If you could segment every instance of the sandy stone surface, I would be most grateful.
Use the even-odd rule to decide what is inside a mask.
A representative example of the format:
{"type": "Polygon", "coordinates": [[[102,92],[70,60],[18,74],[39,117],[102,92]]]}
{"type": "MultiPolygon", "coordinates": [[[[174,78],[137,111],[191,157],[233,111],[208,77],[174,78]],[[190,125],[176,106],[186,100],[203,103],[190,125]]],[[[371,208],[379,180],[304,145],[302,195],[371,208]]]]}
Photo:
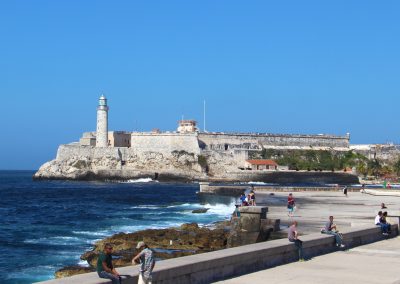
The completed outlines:
{"type": "MultiPolygon", "coordinates": [[[[298,221],[298,227],[300,232],[304,234],[319,232],[330,215],[334,215],[334,221],[338,226],[339,230],[341,228],[372,224],[377,213],[381,208],[382,201],[389,208],[382,210],[388,212],[388,215],[400,216],[400,197],[390,196],[376,196],[365,194],[358,192],[349,192],[347,198],[340,190],[329,192],[294,192],[293,194],[296,201],[296,208],[293,219],[288,217],[286,205],[288,193],[282,192],[268,192],[256,193],[257,205],[264,205],[268,206],[268,218],[281,219],[281,225],[283,230],[293,220],[298,221]]],[[[398,223],[398,217],[389,217],[390,223],[398,223]]]]}
{"type": "MultiPolygon", "coordinates": [[[[251,283],[255,284],[262,283],[295,283],[299,284],[318,283],[400,283],[400,276],[398,269],[400,262],[400,237],[394,238],[342,251],[315,257],[308,261],[287,264],[219,282],[217,283],[251,283]]],[[[335,216],[335,221],[340,228],[369,224],[373,224],[375,215],[380,209],[382,201],[386,204],[389,215],[400,215],[400,197],[378,196],[350,192],[347,198],[340,192],[303,192],[294,194],[298,208],[293,219],[299,221],[299,229],[303,234],[319,232],[329,215],[335,216]]],[[[265,193],[258,193],[257,198],[258,204],[265,204],[269,206],[268,217],[273,218],[281,218],[282,224],[288,224],[291,220],[287,215],[286,205],[287,193],[276,193],[272,195],[265,193]]],[[[398,217],[390,217],[389,222],[398,223],[398,217]]]]}

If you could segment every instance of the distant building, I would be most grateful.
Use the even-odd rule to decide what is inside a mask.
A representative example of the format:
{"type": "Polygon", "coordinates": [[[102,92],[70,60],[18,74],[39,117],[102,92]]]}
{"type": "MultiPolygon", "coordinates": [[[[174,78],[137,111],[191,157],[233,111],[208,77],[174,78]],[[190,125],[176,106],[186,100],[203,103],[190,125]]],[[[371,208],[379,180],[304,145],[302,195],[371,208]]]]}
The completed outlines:
{"type": "Polygon", "coordinates": [[[80,139],[79,144],[82,146],[96,146],[96,132],[85,132],[80,139]]]}
{"type": "Polygon", "coordinates": [[[180,120],[179,122],[178,120],[178,125],[177,132],[180,133],[190,133],[197,132],[198,130],[197,126],[197,122],[194,120],[180,120]]]}
{"type": "MultiPolygon", "coordinates": [[[[120,131],[109,131],[107,137],[108,139],[107,146],[112,147],[131,147],[131,134],[130,132],[120,131]]],[[[82,146],[96,146],[96,132],[85,132],[80,139],[79,144],[82,146]]]]}
{"type": "Polygon", "coordinates": [[[275,161],[271,160],[264,159],[260,159],[258,160],[246,160],[246,168],[250,168],[253,170],[277,170],[278,166],[278,165],[275,161]]]}
{"type": "Polygon", "coordinates": [[[111,131],[109,132],[108,133],[108,146],[113,147],[130,147],[131,145],[131,134],[130,132],[120,131],[111,131]]]}

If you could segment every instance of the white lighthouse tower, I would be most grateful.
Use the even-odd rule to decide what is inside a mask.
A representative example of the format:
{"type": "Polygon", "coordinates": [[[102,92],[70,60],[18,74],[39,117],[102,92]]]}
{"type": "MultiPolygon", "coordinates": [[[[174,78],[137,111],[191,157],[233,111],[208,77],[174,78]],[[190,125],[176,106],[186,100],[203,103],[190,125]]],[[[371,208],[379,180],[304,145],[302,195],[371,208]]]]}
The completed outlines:
{"type": "Polygon", "coordinates": [[[108,145],[108,112],[109,108],[107,105],[107,100],[106,98],[103,94],[99,99],[99,103],[97,109],[97,120],[96,141],[96,147],[107,147],[108,145]]]}

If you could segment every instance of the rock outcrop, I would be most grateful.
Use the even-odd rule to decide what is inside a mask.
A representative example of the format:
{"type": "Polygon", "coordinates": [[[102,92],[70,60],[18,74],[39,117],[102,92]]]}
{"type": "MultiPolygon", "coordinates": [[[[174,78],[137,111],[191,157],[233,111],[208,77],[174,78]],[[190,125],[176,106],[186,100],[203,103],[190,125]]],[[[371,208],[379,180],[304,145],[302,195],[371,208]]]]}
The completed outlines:
{"type": "Polygon", "coordinates": [[[111,243],[114,249],[113,253],[116,257],[115,266],[122,266],[130,265],[132,259],[138,252],[135,247],[139,241],[145,241],[147,245],[155,250],[155,257],[159,259],[165,259],[222,249],[226,247],[228,231],[221,227],[215,229],[211,229],[200,227],[195,223],[183,224],[180,228],[157,229],[152,229],[131,233],[120,233],[100,241],[96,242],[92,251],[85,252],[81,257],[82,260],[86,260],[91,266],[95,266],[99,254],[103,249],[105,243],[111,243]]]}
{"type": "Polygon", "coordinates": [[[68,266],[58,270],[58,271],[55,272],[55,278],[62,278],[71,276],[81,274],[87,273],[95,271],[95,269],[91,267],[84,267],[76,265],[77,266],[68,266]]]}
{"type": "Polygon", "coordinates": [[[218,222],[213,229],[203,227],[199,227],[197,223],[184,224],[177,228],[157,229],[151,229],[130,233],[120,233],[96,242],[93,249],[82,254],[80,259],[86,261],[91,267],[80,267],[78,266],[66,267],[56,272],[56,278],[93,271],[96,266],[99,253],[103,250],[105,243],[111,243],[113,247],[113,251],[114,259],[113,264],[117,267],[131,265],[131,260],[138,253],[136,246],[139,241],[145,241],[148,246],[154,250],[156,259],[166,259],[213,251],[231,247],[265,241],[269,238],[271,231],[279,231],[279,221],[271,220],[266,219],[267,207],[244,207],[240,208],[241,214],[241,218],[233,217],[230,221],[218,222]]]}

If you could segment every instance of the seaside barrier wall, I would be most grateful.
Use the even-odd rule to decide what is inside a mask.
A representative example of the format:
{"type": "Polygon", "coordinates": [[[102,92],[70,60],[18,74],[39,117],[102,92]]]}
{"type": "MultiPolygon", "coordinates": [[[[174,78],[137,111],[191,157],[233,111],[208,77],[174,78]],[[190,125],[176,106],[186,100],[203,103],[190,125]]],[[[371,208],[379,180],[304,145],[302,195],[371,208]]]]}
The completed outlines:
{"type": "MultiPolygon", "coordinates": [[[[211,252],[195,255],[167,260],[157,262],[154,272],[153,283],[159,284],[202,283],[209,283],[233,277],[292,262],[297,261],[298,255],[296,247],[286,239],[280,239],[211,252]]],[[[382,240],[384,239],[378,226],[366,226],[350,228],[342,231],[345,245],[350,248],[382,240]]],[[[299,237],[303,242],[304,253],[306,257],[312,257],[336,251],[334,236],[317,233],[299,237]]],[[[111,281],[100,279],[96,273],[88,273],[70,277],[40,282],[48,284],[84,283],[88,284],[111,283],[111,281]]],[[[126,275],[123,280],[122,284],[130,284],[137,283],[138,279],[138,266],[117,268],[121,275],[126,275]]],[[[392,224],[392,236],[398,236],[398,226],[392,224]]]]}
{"type": "Polygon", "coordinates": [[[140,151],[149,151],[170,153],[173,151],[185,151],[191,153],[200,154],[200,150],[198,141],[197,137],[197,133],[133,133],[131,135],[131,146],[133,150],[140,151]]]}
{"type": "Polygon", "coordinates": [[[130,156],[134,156],[144,152],[154,152],[169,156],[174,151],[183,151],[195,154],[200,154],[200,150],[197,138],[197,134],[158,133],[131,133],[131,147],[102,147],[84,146],[77,144],[60,145],[57,152],[56,160],[65,160],[74,157],[89,157],[98,158],[106,156],[125,159],[130,156]]]}
{"type": "MultiPolygon", "coordinates": [[[[251,189],[251,187],[249,184],[245,185],[227,185],[211,184],[208,182],[199,182],[200,189],[200,193],[204,193],[221,195],[234,196],[238,196],[246,190],[251,189]]],[[[314,192],[318,191],[335,192],[342,192],[342,187],[329,187],[317,186],[313,187],[301,186],[280,186],[276,187],[272,186],[255,186],[254,189],[255,193],[260,192],[314,192]]],[[[360,187],[348,187],[348,192],[360,192],[360,187]]],[[[386,194],[388,195],[392,195],[392,193],[397,193],[394,191],[386,194]]],[[[380,191],[382,196],[385,192],[380,191]]],[[[398,195],[400,196],[400,191],[398,195]]],[[[367,192],[371,194],[373,193],[367,192]]]]}
{"type": "MultiPolygon", "coordinates": [[[[351,173],[339,172],[330,172],[308,171],[244,171],[240,172],[237,171],[233,172],[222,174],[216,178],[212,177],[208,177],[210,182],[225,182],[231,182],[235,181],[240,182],[248,182],[253,181],[278,184],[282,185],[293,184],[338,184],[342,185],[359,184],[359,180],[358,176],[351,173]]],[[[256,190],[259,186],[255,187],[256,190]]]]}
{"type": "Polygon", "coordinates": [[[260,150],[264,147],[268,148],[268,146],[284,146],[307,147],[316,147],[349,148],[349,142],[350,138],[349,135],[342,136],[326,135],[307,135],[285,134],[271,134],[249,133],[203,133],[198,133],[199,145],[205,145],[207,149],[214,150],[241,149],[260,150]]]}

